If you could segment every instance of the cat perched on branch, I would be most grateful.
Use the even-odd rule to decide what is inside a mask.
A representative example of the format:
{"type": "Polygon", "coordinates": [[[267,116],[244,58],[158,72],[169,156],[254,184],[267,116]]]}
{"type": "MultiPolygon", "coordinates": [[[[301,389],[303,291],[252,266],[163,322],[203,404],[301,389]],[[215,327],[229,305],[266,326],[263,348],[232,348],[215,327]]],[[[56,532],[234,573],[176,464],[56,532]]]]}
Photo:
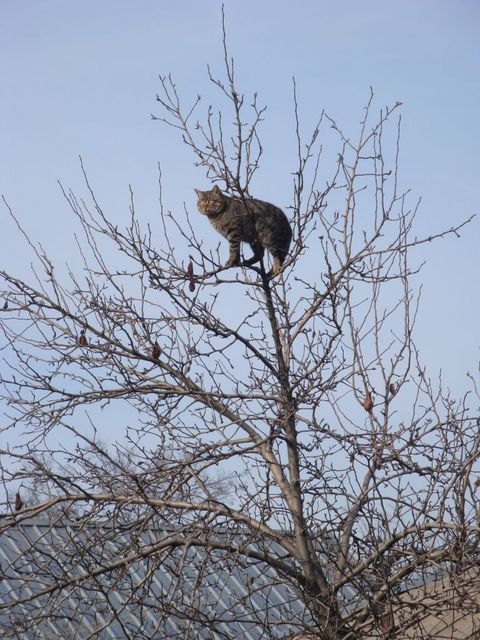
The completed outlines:
{"type": "Polygon", "coordinates": [[[197,205],[199,211],[207,217],[216,230],[229,240],[230,248],[230,255],[226,267],[240,265],[240,242],[248,242],[253,250],[253,257],[247,260],[243,264],[248,266],[258,262],[263,256],[266,248],[270,253],[273,261],[272,269],[269,275],[274,276],[279,273],[287,256],[292,236],[292,231],[288,220],[284,212],[273,204],[252,198],[231,198],[222,193],[216,184],[211,191],[194,190],[198,197],[197,205]]]}

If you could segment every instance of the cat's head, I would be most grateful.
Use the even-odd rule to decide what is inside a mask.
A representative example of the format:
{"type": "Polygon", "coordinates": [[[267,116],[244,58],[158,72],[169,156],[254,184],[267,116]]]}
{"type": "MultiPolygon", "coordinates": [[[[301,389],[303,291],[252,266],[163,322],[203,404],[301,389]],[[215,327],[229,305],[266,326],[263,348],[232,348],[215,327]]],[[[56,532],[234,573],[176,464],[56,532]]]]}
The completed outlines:
{"type": "Polygon", "coordinates": [[[219,187],[215,185],[212,190],[206,191],[195,189],[197,196],[197,205],[198,209],[202,214],[209,215],[219,215],[224,209],[226,204],[225,197],[222,193],[219,187]]]}

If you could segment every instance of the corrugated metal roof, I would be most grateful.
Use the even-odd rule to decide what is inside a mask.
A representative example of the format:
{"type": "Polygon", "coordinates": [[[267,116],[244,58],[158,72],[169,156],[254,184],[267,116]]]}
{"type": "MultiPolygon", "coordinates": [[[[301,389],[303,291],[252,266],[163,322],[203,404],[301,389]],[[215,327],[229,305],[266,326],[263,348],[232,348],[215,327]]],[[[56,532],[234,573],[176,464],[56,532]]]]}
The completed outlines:
{"type": "Polygon", "coordinates": [[[2,638],[85,640],[89,638],[113,639],[130,638],[234,639],[259,640],[263,638],[280,638],[300,629],[308,614],[292,589],[267,566],[258,562],[232,561],[230,554],[217,550],[208,553],[200,546],[178,547],[157,553],[154,546],[174,532],[147,529],[139,535],[124,529],[106,530],[93,527],[84,528],[59,522],[53,526],[42,520],[33,520],[8,529],[0,537],[0,634],[2,638]],[[123,552],[134,548],[138,556],[125,567],[123,552]],[[87,581],[83,579],[89,572],[91,576],[87,581]]]}
{"type": "MultiPolygon", "coordinates": [[[[256,640],[293,637],[314,637],[307,634],[311,620],[303,602],[299,600],[293,588],[264,563],[245,559],[217,549],[208,551],[196,545],[193,531],[190,545],[174,545],[179,530],[172,528],[145,528],[139,532],[138,523],[131,527],[79,525],[60,516],[55,524],[41,519],[26,521],[7,529],[0,537],[0,638],[21,640],[85,640],[93,638],[109,640],[134,639],[256,640]]],[[[476,568],[462,574],[428,580],[426,584],[393,596],[390,602],[392,617],[398,630],[395,640],[453,640],[480,639],[480,572],[476,568]]],[[[266,550],[260,541],[248,544],[252,549],[268,551],[278,559],[285,555],[279,545],[271,544],[266,550]]],[[[342,599],[347,611],[352,601],[354,594],[344,591],[342,599]]],[[[239,530],[235,542],[239,544],[243,536],[239,530]]],[[[180,531],[188,536],[188,526],[180,531]]]]}

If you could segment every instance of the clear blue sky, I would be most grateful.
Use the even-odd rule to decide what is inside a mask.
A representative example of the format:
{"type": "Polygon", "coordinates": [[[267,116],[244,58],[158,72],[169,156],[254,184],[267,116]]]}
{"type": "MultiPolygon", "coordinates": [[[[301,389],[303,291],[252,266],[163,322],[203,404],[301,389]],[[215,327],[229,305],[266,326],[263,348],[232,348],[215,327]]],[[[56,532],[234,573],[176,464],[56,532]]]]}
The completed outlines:
{"type": "MultiPolygon", "coordinates": [[[[114,219],[123,220],[128,208],[128,183],[132,183],[142,220],[157,215],[157,161],[163,166],[165,202],[171,210],[195,209],[193,187],[207,188],[205,179],[174,134],[149,118],[157,109],[158,74],[172,73],[185,99],[210,92],[206,75],[206,64],[221,73],[220,1],[214,0],[81,0],[0,0],[0,189],[34,238],[42,242],[60,262],[71,261],[73,221],[57,186],[57,179],[83,193],[78,155],[82,156],[97,193],[114,219]]],[[[225,7],[231,52],[237,60],[239,85],[247,91],[256,91],[269,108],[264,128],[267,142],[264,167],[255,184],[255,195],[286,207],[289,203],[295,149],[287,132],[293,125],[291,78],[296,77],[305,124],[312,125],[324,107],[347,130],[355,132],[371,85],[375,91],[377,108],[401,100],[403,124],[400,181],[422,199],[418,233],[434,232],[479,212],[480,86],[480,3],[476,0],[354,0],[344,1],[226,0],[225,7]]],[[[428,261],[423,273],[424,295],[416,338],[428,365],[445,370],[445,381],[458,389],[465,371],[476,369],[479,357],[479,219],[458,240],[448,239],[423,248],[417,258],[428,261]]],[[[1,266],[24,273],[29,267],[19,240],[2,209],[1,266]]]]}

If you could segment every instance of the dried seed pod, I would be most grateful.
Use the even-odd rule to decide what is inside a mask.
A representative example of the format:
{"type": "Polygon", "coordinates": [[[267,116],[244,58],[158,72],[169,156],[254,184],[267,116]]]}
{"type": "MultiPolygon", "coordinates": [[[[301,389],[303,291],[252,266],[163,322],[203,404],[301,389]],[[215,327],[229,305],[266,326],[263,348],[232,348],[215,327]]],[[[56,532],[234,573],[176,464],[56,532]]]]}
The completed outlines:
{"type": "Polygon", "coordinates": [[[23,509],[24,504],[22,500],[19,492],[17,492],[15,496],[15,511],[19,511],[23,509]]]}
{"type": "Polygon", "coordinates": [[[193,264],[191,257],[187,268],[187,274],[189,281],[189,289],[192,293],[195,289],[195,283],[193,265],[193,264]]]}
{"type": "Polygon", "coordinates": [[[373,408],[374,404],[372,397],[372,395],[370,391],[368,391],[362,404],[362,405],[367,412],[371,412],[373,408]]]}
{"type": "Polygon", "coordinates": [[[158,359],[160,357],[161,353],[161,349],[158,343],[159,342],[155,342],[151,350],[151,354],[154,359],[158,359]]]}

